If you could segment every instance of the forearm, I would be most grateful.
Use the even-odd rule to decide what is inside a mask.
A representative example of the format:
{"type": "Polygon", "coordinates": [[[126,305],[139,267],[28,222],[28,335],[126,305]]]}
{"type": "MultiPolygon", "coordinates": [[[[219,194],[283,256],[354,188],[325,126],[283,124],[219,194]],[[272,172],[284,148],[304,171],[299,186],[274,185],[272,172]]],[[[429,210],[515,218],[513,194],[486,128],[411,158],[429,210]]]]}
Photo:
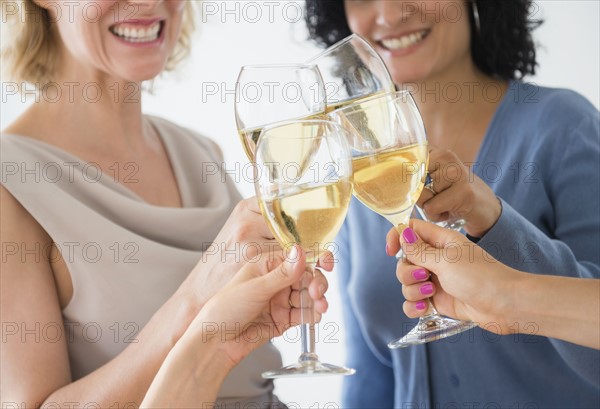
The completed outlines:
{"type": "Polygon", "coordinates": [[[217,343],[213,340],[203,342],[202,337],[195,337],[191,340],[182,340],[169,354],[154,379],[142,403],[142,407],[157,408],[175,407],[180,408],[191,408],[208,407],[215,401],[219,390],[225,378],[234,365],[220,353],[217,343]]]}
{"type": "MultiPolygon", "coordinates": [[[[502,214],[496,224],[479,240],[477,244],[501,262],[520,271],[545,275],[556,275],[587,278],[600,278],[600,265],[594,262],[579,260],[572,249],[581,243],[569,243],[549,237],[536,226],[520,214],[506,202],[502,200],[502,214]]],[[[595,228],[593,224],[592,227],[578,233],[586,240],[580,239],[592,243],[596,240],[595,228]]]]}
{"type": "Polygon", "coordinates": [[[523,273],[518,281],[513,283],[514,309],[510,312],[511,322],[517,322],[520,329],[533,323],[537,326],[539,335],[555,338],[600,350],[600,280],[545,276],[523,273]]]}
{"type": "Polygon", "coordinates": [[[151,383],[165,359],[177,341],[181,336],[193,318],[193,307],[186,297],[179,295],[174,295],[153,316],[136,338],[136,342],[132,343],[116,357],[106,364],[88,375],[55,391],[45,400],[46,404],[53,403],[62,407],[69,402],[77,402],[81,407],[92,403],[100,407],[122,407],[128,404],[138,406],[142,401],[151,383]]]}

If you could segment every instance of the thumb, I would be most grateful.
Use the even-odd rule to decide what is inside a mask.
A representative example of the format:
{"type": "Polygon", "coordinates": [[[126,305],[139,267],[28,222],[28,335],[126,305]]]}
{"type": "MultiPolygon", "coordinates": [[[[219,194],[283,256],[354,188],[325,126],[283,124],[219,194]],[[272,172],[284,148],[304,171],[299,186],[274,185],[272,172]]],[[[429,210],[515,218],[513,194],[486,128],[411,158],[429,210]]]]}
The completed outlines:
{"type": "Polygon", "coordinates": [[[439,276],[444,273],[443,262],[446,262],[446,247],[451,243],[456,243],[454,234],[462,235],[457,233],[430,223],[417,220],[411,222],[412,227],[408,227],[403,230],[400,235],[400,240],[403,252],[406,258],[410,263],[423,267],[439,276]]]}
{"type": "Polygon", "coordinates": [[[465,241],[465,236],[460,233],[450,229],[441,227],[433,223],[417,219],[411,220],[411,227],[414,231],[423,241],[432,246],[438,248],[446,248],[451,245],[465,241]]]}
{"type": "Polygon", "coordinates": [[[286,256],[283,262],[275,268],[259,278],[257,281],[257,285],[263,288],[263,292],[272,296],[286,287],[290,286],[301,279],[303,272],[304,274],[306,263],[306,256],[300,245],[294,244],[286,256]]]}

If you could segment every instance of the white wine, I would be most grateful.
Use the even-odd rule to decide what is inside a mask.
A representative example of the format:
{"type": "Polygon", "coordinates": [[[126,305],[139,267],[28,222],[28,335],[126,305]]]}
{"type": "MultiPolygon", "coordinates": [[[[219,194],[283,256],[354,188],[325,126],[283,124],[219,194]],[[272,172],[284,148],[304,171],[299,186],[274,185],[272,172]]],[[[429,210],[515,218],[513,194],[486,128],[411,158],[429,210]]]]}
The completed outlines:
{"type": "Polygon", "coordinates": [[[385,217],[395,225],[405,223],[421,193],[425,182],[428,156],[427,144],[416,144],[411,146],[379,152],[366,156],[353,158],[353,186],[355,196],[368,207],[377,213],[385,217]]]}
{"type": "MultiPolygon", "coordinates": [[[[258,127],[256,128],[239,130],[238,132],[245,152],[250,161],[255,161],[256,145],[264,127],[258,127]]],[[[351,99],[328,105],[325,112],[308,116],[304,118],[298,118],[297,121],[316,119],[327,119],[327,115],[333,111],[358,102],[362,100],[366,100],[386,94],[389,91],[381,91],[363,97],[351,99]]]]}
{"type": "Polygon", "coordinates": [[[346,100],[339,102],[328,103],[326,110],[326,115],[338,109],[344,108],[349,105],[355,104],[362,101],[365,101],[385,95],[386,93],[393,92],[393,90],[386,90],[380,91],[374,93],[359,97],[346,100]]]}
{"type": "Polygon", "coordinates": [[[338,110],[328,113],[331,119],[345,128],[353,135],[352,147],[355,152],[372,152],[376,150],[385,150],[394,148],[399,146],[399,141],[402,141],[402,145],[415,144],[426,140],[422,121],[416,105],[412,104],[409,94],[391,94],[379,93],[361,99],[345,102],[335,107],[338,110]]]}
{"type": "Polygon", "coordinates": [[[352,188],[349,180],[345,178],[333,183],[320,186],[295,186],[292,193],[261,202],[263,213],[266,217],[273,232],[280,243],[284,246],[294,243],[299,244],[307,252],[307,262],[316,262],[319,256],[334,239],[343,223],[351,197],[352,188]]]}
{"type": "Polygon", "coordinates": [[[254,161],[255,155],[256,145],[263,128],[254,128],[256,129],[244,130],[240,130],[239,133],[240,138],[245,152],[250,161],[254,161]]]}
{"type": "MultiPolygon", "coordinates": [[[[325,140],[331,129],[327,123],[310,121],[312,122],[292,122],[264,130],[266,138],[261,144],[259,158],[255,158],[262,164],[261,171],[268,171],[271,180],[286,184],[293,184],[300,181],[305,175],[310,177],[312,173],[308,173],[311,164],[313,164],[323,143],[323,149],[328,149],[325,140]]],[[[255,135],[261,131],[256,131],[249,135],[255,135]]],[[[318,179],[318,171],[315,177],[318,179]]]]}
{"type": "MultiPolygon", "coordinates": [[[[239,130],[238,132],[245,152],[250,161],[254,161],[256,153],[256,146],[261,133],[266,126],[256,128],[239,130]]],[[[285,127],[285,133],[278,129],[277,132],[281,133],[281,137],[285,138],[296,135],[300,137],[307,137],[307,132],[314,132],[314,126],[309,126],[300,124],[294,125],[290,124],[290,126],[285,127]]],[[[324,114],[317,114],[302,118],[296,119],[297,121],[312,120],[324,119],[324,114]]],[[[279,158],[279,162],[283,163],[286,161],[279,158]]],[[[302,153],[298,156],[302,158],[302,153]]],[[[290,146],[288,142],[287,146],[290,146]]]]}

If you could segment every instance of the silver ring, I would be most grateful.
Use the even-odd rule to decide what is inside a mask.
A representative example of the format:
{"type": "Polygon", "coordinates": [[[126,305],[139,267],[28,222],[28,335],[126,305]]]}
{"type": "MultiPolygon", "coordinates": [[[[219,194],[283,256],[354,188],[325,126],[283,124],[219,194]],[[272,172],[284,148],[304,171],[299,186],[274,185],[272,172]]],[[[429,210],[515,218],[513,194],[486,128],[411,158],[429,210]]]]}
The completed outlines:
{"type": "Polygon", "coordinates": [[[435,196],[437,193],[434,189],[433,184],[434,186],[434,184],[432,179],[429,183],[424,186],[424,188],[428,190],[435,196]]]}

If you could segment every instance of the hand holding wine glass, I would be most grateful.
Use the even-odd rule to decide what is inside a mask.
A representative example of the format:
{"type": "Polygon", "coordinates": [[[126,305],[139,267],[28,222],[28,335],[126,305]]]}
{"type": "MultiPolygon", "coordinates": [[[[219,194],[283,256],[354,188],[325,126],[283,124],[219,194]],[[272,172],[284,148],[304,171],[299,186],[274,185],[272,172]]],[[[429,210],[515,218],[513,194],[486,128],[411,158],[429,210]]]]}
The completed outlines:
{"type": "Polygon", "coordinates": [[[501,210],[500,202],[489,186],[469,169],[452,151],[433,148],[430,151],[429,173],[432,189],[424,189],[417,203],[425,212],[425,220],[436,222],[464,220],[462,227],[470,235],[474,237],[482,237],[496,222],[500,216],[501,210]]]}

